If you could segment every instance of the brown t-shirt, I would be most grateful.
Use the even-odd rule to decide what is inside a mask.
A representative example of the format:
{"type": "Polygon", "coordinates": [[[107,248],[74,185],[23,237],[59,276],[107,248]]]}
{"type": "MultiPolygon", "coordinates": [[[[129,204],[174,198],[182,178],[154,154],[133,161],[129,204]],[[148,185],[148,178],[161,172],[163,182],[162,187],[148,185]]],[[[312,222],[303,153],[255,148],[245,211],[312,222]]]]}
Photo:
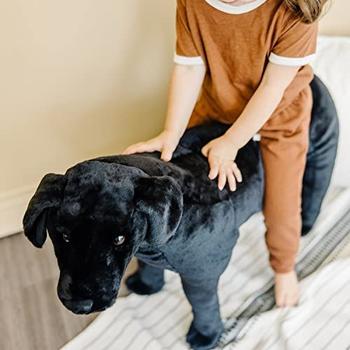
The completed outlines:
{"type": "Polygon", "coordinates": [[[177,64],[191,65],[196,64],[206,64],[207,71],[202,88],[202,92],[191,117],[190,124],[195,125],[208,118],[231,124],[237,119],[254,93],[262,79],[266,66],[269,61],[276,64],[301,67],[296,76],[285,92],[282,100],[274,113],[277,113],[297,98],[298,94],[307,87],[313,77],[312,68],[308,65],[315,56],[318,26],[317,22],[310,24],[303,24],[286,5],[283,0],[256,0],[244,5],[236,6],[217,0],[177,0],[176,30],[177,34],[176,49],[174,60],[177,64]]]}

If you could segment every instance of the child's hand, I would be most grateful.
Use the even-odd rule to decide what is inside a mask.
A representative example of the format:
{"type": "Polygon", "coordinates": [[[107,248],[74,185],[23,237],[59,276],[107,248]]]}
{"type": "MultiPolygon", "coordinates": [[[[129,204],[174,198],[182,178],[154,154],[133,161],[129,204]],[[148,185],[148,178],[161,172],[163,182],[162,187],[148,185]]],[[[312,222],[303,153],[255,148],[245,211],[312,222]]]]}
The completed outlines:
{"type": "Polygon", "coordinates": [[[234,161],[236,157],[238,150],[232,143],[226,134],[220,137],[213,140],[206,145],[202,149],[202,154],[208,158],[210,168],[209,177],[212,180],[218,176],[218,186],[221,191],[223,189],[227,181],[229,185],[231,191],[236,191],[236,180],[241,183],[242,179],[242,176],[240,171],[234,161]]]}
{"type": "Polygon", "coordinates": [[[164,130],[164,131],[154,138],[144,142],[137,143],[126,148],[122,153],[126,155],[129,154],[147,152],[152,152],[157,151],[161,152],[161,159],[165,161],[170,161],[179,141],[179,137],[177,133],[169,131],[164,130]]]}
{"type": "Polygon", "coordinates": [[[274,291],[275,295],[275,300],[277,307],[291,307],[297,305],[299,300],[300,294],[298,279],[295,270],[285,273],[275,273],[275,287],[274,291]]]}

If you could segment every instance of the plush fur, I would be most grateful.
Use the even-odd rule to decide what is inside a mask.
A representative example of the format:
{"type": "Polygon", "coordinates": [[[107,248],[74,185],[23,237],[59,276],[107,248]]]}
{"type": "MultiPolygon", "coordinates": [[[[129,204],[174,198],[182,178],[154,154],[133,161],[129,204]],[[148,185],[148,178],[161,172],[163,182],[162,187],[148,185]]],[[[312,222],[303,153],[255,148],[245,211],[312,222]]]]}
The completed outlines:
{"type": "MultiPolygon", "coordinates": [[[[208,141],[224,133],[228,126],[220,124],[212,124],[189,129],[183,137],[170,163],[160,161],[158,153],[103,157],[82,162],[69,169],[65,175],[48,174],[44,177],[29,204],[23,220],[25,234],[36,247],[44,245],[47,230],[52,240],[60,271],[58,286],[58,295],[63,304],[74,313],[89,313],[103,310],[112,305],[116,298],[121,279],[128,264],[134,255],[139,259],[139,270],[127,279],[128,289],[140,294],[151,294],[159,291],[164,285],[164,269],[169,269],[179,273],[185,293],[193,309],[193,321],[187,335],[187,341],[195,349],[210,349],[216,345],[223,330],[223,324],[220,316],[217,289],[219,279],[228,264],[239,234],[239,227],[254,213],[261,210],[263,194],[263,172],[258,143],[251,141],[239,152],[236,160],[243,175],[243,181],[233,193],[226,188],[222,191],[218,190],[216,181],[209,181],[207,159],[201,155],[200,150],[208,141]]],[[[324,85],[316,78],[313,82],[314,105],[310,136],[311,140],[304,180],[303,199],[303,234],[308,233],[315,221],[331,178],[338,142],[338,122],[335,107],[324,85]]]]}

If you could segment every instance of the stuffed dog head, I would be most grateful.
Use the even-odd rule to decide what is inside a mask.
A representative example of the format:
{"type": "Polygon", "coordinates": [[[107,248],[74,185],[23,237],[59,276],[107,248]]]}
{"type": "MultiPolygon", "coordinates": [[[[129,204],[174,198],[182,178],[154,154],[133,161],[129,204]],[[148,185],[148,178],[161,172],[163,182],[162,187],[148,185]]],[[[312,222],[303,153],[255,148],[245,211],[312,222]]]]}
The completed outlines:
{"type": "Polygon", "coordinates": [[[106,163],[95,160],[81,163],[68,170],[65,175],[48,174],[43,178],[29,204],[23,220],[24,232],[28,239],[37,247],[42,247],[48,233],[52,241],[60,270],[60,276],[57,289],[59,298],[68,309],[75,313],[89,313],[103,310],[112,305],[116,298],[120,282],[127,265],[141,244],[153,245],[162,245],[172,237],[181,219],[183,202],[181,190],[173,178],[166,176],[149,176],[138,168],[114,163],[106,163]]]}

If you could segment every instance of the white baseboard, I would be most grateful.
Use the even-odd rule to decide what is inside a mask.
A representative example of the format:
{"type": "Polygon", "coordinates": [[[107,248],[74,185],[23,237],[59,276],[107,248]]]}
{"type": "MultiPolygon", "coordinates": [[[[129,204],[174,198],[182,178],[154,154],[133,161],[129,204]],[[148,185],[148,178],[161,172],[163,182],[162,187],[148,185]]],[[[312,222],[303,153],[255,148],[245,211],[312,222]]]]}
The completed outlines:
{"type": "Polygon", "coordinates": [[[21,232],[23,230],[22,223],[22,219],[30,199],[35,192],[36,186],[32,185],[33,186],[29,186],[17,189],[4,193],[0,194],[0,238],[13,234],[21,232]]]}

